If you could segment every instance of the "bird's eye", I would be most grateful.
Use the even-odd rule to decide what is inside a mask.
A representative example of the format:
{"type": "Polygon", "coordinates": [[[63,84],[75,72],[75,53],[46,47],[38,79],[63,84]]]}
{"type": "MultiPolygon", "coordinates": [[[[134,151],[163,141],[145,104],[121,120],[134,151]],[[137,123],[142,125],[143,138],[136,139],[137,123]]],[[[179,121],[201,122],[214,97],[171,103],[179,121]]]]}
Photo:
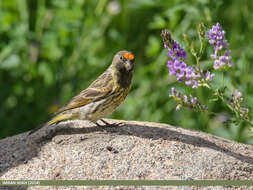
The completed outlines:
{"type": "Polygon", "coordinates": [[[120,56],[120,60],[123,62],[127,61],[125,60],[127,59],[122,56],[120,56]]]}

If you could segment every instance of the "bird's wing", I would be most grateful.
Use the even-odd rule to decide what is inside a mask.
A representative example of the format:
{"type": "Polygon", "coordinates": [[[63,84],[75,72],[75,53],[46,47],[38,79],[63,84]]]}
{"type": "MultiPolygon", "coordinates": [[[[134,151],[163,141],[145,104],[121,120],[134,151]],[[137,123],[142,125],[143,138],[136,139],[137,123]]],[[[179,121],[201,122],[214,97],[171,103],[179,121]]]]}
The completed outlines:
{"type": "Polygon", "coordinates": [[[86,89],[80,92],[77,96],[73,97],[69,103],[63,107],[59,109],[56,113],[56,114],[64,111],[80,107],[88,104],[91,102],[92,102],[105,98],[109,95],[110,95],[113,90],[113,80],[112,76],[110,72],[106,71],[101,75],[86,89]]]}

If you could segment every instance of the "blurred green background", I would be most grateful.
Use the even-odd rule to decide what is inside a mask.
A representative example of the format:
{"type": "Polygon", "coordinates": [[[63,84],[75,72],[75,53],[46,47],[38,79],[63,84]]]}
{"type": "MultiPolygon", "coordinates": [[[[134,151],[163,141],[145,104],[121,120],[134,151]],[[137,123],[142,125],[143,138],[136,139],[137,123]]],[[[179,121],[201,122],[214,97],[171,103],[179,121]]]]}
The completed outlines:
{"type": "MultiPolygon", "coordinates": [[[[225,125],[221,122],[224,117],[230,117],[229,111],[219,102],[208,103],[209,108],[221,114],[221,117],[211,117],[188,110],[175,111],[175,102],[169,98],[170,88],[174,86],[186,93],[191,93],[198,96],[202,102],[207,103],[210,98],[210,93],[205,89],[193,90],[189,87],[182,89],[186,85],[178,84],[173,78],[168,75],[166,50],[164,50],[160,35],[161,29],[168,28],[175,38],[183,45],[182,34],[186,33],[190,38],[197,42],[196,25],[202,21],[209,27],[217,22],[221,23],[231,47],[234,65],[225,75],[225,81],[229,88],[233,90],[233,86],[242,92],[249,107],[253,106],[253,69],[252,65],[253,57],[253,1],[247,0],[223,0],[192,0],[188,1],[176,0],[124,0],[120,1],[98,0],[0,0],[0,134],[0,138],[27,131],[50,119],[52,113],[87,86],[108,67],[114,54],[118,51],[124,49],[132,51],[136,57],[136,66],[132,90],[125,102],[109,117],[127,120],[132,120],[161,122],[207,132],[227,138],[246,143],[253,144],[253,140],[248,126],[242,125],[225,125]]],[[[206,61],[212,50],[211,46],[206,51],[202,61],[206,61]]],[[[221,84],[221,76],[217,73],[213,84],[221,84]]]]}

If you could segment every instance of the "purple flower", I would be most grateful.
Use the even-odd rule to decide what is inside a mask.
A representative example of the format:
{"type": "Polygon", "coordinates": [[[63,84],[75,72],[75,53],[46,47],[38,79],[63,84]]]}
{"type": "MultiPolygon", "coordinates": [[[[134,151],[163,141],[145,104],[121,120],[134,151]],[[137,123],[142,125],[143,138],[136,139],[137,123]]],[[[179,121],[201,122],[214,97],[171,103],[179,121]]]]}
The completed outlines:
{"type": "Polygon", "coordinates": [[[241,103],[243,101],[242,94],[241,92],[236,89],[234,94],[232,94],[232,99],[233,103],[241,103]]]}
{"type": "Polygon", "coordinates": [[[232,66],[231,51],[229,50],[229,46],[227,41],[225,38],[225,32],[221,27],[219,23],[215,24],[217,25],[212,26],[212,27],[207,34],[207,38],[209,39],[209,43],[214,46],[214,52],[211,56],[211,57],[214,61],[214,65],[213,66],[215,70],[227,67],[231,67],[232,66]],[[223,56],[222,54],[223,52],[223,56]]]}
{"type": "Polygon", "coordinates": [[[176,111],[179,111],[181,109],[182,105],[180,104],[179,103],[176,107],[176,111]]]}
{"type": "Polygon", "coordinates": [[[197,97],[192,97],[194,96],[190,95],[190,99],[192,104],[194,105],[198,103],[197,97]]]}
{"type": "Polygon", "coordinates": [[[188,101],[188,97],[185,95],[184,94],[183,99],[185,103],[190,103],[188,101]]]}
{"type": "Polygon", "coordinates": [[[193,97],[191,94],[189,97],[176,90],[173,86],[171,89],[171,93],[170,97],[171,97],[179,104],[176,107],[176,111],[178,111],[184,106],[189,108],[194,109],[201,111],[205,111],[207,108],[207,107],[201,104],[197,98],[198,97],[193,97]]]}
{"type": "Polygon", "coordinates": [[[181,82],[185,82],[186,86],[190,86],[193,88],[197,88],[201,85],[199,84],[205,82],[212,80],[214,75],[212,74],[208,71],[205,76],[202,70],[199,68],[195,66],[189,66],[186,64],[187,54],[183,47],[179,45],[178,41],[173,40],[171,35],[167,30],[163,30],[161,33],[161,37],[162,37],[164,43],[164,47],[168,50],[167,54],[169,58],[167,66],[168,66],[170,75],[174,75],[177,79],[177,81],[181,82]]]}
{"type": "Polygon", "coordinates": [[[176,96],[177,91],[176,91],[174,87],[171,88],[172,96],[176,96]]]}
{"type": "Polygon", "coordinates": [[[215,49],[220,50],[224,48],[228,48],[228,44],[226,39],[225,38],[225,31],[223,31],[219,23],[217,23],[217,24],[213,26],[207,34],[208,38],[209,38],[209,42],[210,44],[215,46],[215,49]]]}
{"type": "Polygon", "coordinates": [[[243,93],[239,92],[236,88],[235,93],[232,94],[232,100],[231,104],[232,106],[235,110],[235,111],[239,113],[240,117],[247,118],[248,118],[248,114],[249,110],[247,107],[243,107],[241,104],[243,101],[242,94],[243,93]]]}
{"type": "Polygon", "coordinates": [[[181,59],[179,58],[183,59],[187,59],[187,54],[184,49],[184,47],[182,47],[175,41],[173,41],[172,48],[170,50],[172,55],[171,58],[174,59],[181,59]]]}
{"type": "Polygon", "coordinates": [[[188,57],[186,52],[184,49],[184,47],[180,46],[178,42],[172,39],[171,35],[170,34],[167,30],[163,30],[161,34],[162,38],[163,38],[164,46],[168,51],[167,55],[168,55],[169,58],[168,65],[170,75],[172,75],[176,76],[177,80],[180,82],[185,82],[185,84],[192,87],[193,88],[198,88],[199,84],[199,82],[201,79],[201,75],[197,73],[197,69],[195,67],[189,66],[185,63],[185,61],[188,57]]]}
{"type": "Polygon", "coordinates": [[[211,74],[208,70],[205,75],[206,82],[207,81],[212,81],[214,76],[214,74],[211,74]]]}

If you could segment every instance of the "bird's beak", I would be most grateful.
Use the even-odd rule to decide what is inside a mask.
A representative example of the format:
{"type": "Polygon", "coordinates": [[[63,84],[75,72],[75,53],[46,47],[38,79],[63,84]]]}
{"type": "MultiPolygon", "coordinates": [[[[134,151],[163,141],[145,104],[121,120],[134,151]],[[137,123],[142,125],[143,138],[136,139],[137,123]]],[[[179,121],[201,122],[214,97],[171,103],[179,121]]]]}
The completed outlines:
{"type": "Polygon", "coordinates": [[[128,59],[125,63],[126,70],[128,71],[132,71],[134,69],[134,65],[133,61],[129,60],[128,59]]]}

